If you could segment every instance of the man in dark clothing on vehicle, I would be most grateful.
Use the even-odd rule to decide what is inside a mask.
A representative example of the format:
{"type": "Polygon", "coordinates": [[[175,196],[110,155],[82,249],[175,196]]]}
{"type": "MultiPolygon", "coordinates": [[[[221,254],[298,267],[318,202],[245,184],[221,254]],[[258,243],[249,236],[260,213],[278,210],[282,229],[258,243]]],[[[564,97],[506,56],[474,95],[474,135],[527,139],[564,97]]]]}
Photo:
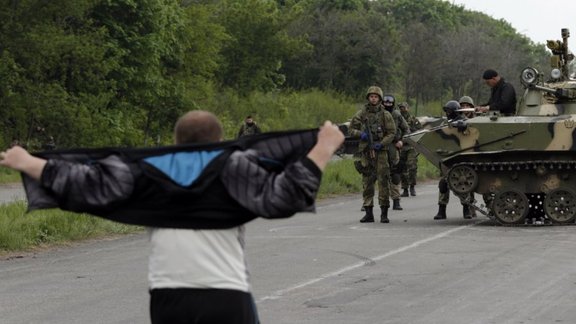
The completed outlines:
{"type": "Polygon", "coordinates": [[[516,93],[513,85],[507,82],[494,70],[489,69],[484,72],[482,76],[486,83],[491,89],[491,96],[488,102],[481,106],[477,107],[477,111],[484,113],[490,111],[498,111],[505,116],[513,116],[516,112],[516,105],[517,101],[516,97],[516,93]]]}

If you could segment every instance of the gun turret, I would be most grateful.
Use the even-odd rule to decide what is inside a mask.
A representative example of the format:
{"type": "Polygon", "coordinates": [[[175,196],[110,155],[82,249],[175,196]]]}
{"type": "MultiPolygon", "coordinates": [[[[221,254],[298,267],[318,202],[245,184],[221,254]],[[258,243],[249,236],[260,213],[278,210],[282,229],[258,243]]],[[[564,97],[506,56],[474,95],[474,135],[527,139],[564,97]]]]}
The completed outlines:
{"type": "Polygon", "coordinates": [[[569,29],[565,28],[561,30],[562,41],[556,40],[547,40],[547,46],[553,54],[550,59],[551,67],[554,69],[560,69],[563,76],[568,75],[568,66],[569,62],[573,60],[574,56],[569,50],[568,45],[568,39],[570,35],[569,29]]]}

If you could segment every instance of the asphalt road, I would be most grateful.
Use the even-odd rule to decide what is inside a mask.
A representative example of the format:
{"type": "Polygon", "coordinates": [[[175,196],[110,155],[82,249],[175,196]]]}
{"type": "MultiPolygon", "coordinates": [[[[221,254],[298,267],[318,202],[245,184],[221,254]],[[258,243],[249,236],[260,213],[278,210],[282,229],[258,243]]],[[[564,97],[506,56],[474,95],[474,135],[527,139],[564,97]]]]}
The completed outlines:
{"type": "MultiPolygon", "coordinates": [[[[362,216],[359,197],[343,197],[320,202],[317,214],[300,214],[290,219],[270,221],[260,220],[250,223],[247,228],[247,252],[253,287],[262,323],[483,323],[576,323],[576,260],[573,256],[576,246],[575,227],[498,227],[483,218],[466,220],[461,218],[461,208],[454,199],[448,208],[449,220],[433,222],[432,217],[436,212],[437,187],[433,184],[418,186],[418,196],[402,199],[404,210],[390,212],[391,224],[359,224],[358,219],[362,216]]],[[[82,243],[71,247],[0,260],[0,323],[148,323],[146,274],[147,242],[146,233],[112,240],[82,243]]]]}

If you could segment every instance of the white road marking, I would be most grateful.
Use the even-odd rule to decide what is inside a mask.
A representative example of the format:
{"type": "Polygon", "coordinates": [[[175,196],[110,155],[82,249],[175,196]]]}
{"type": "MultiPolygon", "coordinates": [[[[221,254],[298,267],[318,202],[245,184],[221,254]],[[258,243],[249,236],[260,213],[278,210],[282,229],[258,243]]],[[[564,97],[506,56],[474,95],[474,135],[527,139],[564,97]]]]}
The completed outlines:
{"type": "MultiPolygon", "coordinates": [[[[278,299],[290,292],[316,283],[328,278],[335,277],[339,275],[356,269],[365,266],[367,262],[363,261],[347,267],[342,268],[333,272],[327,273],[315,278],[275,292],[267,296],[261,298],[256,302],[262,302],[268,300],[273,300],[278,299]]],[[[430,237],[399,248],[378,256],[371,258],[374,261],[379,261],[384,259],[417,247],[430,242],[447,236],[453,233],[476,225],[477,223],[468,225],[457,227],[430,237]]]]}

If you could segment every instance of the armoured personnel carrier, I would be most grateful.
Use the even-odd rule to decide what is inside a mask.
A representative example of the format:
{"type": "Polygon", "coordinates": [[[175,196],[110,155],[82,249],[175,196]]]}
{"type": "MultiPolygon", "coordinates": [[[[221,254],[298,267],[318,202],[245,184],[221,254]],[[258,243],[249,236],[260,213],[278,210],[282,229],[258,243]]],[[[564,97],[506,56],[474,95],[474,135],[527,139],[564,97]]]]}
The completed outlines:
{"type": "Polygon", "coordinates": [[[547,46],[552,53],[551,60],[552,70],[548,78],[534,68],[526,68],[521,73],[521,80],[524,90],[516,115],[507,117],[492,112],[462,121],[452,122],[447,120],[441,125],[411,134],[406,139],[431,162],[438,166],[453,192],[464,199],[474,209],[503,224],[574,224],[576,217],[576,147],[575,143],[576,115],[576,60],[568,48],[569,29],[562,29],[562,40],[548,41],[547,46]],[[477,199],[472,199],[470,193],[476,193],[477,199]]]}

